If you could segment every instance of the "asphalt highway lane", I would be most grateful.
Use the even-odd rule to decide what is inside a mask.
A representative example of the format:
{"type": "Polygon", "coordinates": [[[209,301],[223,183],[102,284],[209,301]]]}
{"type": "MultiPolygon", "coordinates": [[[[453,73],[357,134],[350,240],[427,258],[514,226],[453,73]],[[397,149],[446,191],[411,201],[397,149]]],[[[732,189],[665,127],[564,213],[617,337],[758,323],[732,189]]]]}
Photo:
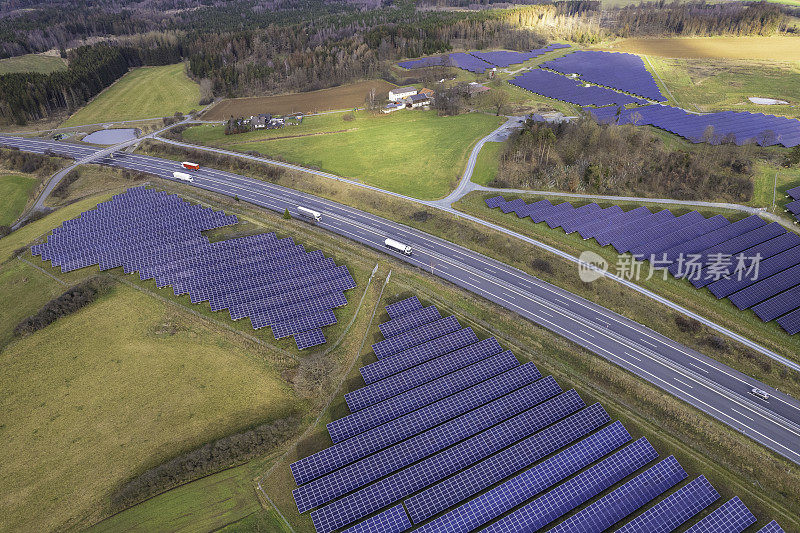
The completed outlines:
{"type": "MultiPolygon", "coordinates": [[[[800,402],[714,360],[607,309],[495,260],[425,233],[356,209],[351,207],[265,182],[214,169],[203,168],[193,174],[193,186],[228,195],[279,212],[289,209],[294,215],[299,204],[323,213],[319,226],[396,257],[500,305],[564,337],[652,383],[667,392],[689,403],[800,465],[800,402]],[[383,242],[387,236],[413,246],[414,254],[408,257],[385,248],[383,242]],[[749,393],[754,386],[770,392],[769,400],[762,400],[749,393]]],[[[150,173],[172,180],[172,172],[181,168],[178,162],[141,155],[118,153],[95,162],[150,173]]],[[[64,143],[36,140],[16,141],[20,148],[40,152],[64,143]]],[[[65,148],[57,147],[85,158],[85,147],[65,148]]],[[[8,140],[0,137],[0,142],[7,144],[8,140]]]]}

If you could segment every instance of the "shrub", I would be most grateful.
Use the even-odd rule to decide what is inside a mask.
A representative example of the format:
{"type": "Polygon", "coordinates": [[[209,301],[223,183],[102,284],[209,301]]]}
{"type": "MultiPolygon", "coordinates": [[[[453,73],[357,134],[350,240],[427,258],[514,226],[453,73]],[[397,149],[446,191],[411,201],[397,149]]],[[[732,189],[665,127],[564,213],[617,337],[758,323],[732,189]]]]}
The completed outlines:
{"type": "Polygon", "coordinates": [[[553,269],[552,265],[549,260],[542,258],[536,258],[531,261],[531,267],[535,270],[547,274],[553,274],[553,269]]]}
{"type": "Polygon", "coordinates": [[[677,315],[675,318],[675,322],[677,326],[682,332],[689,333],[696,333],[700,331],[701,327],[701,323],[695,319],[681,315],[677,315]]]}
{"type": "Polygon", "coordinates": [[[34,315],[22,320],[15,328],[13,333],[17,336],[28,335],[45,327],[59,319],[76,311],[93,301],[112,284],[108,278],[96,276],[70,288],[59,296],[49,301],[34,315]]]}

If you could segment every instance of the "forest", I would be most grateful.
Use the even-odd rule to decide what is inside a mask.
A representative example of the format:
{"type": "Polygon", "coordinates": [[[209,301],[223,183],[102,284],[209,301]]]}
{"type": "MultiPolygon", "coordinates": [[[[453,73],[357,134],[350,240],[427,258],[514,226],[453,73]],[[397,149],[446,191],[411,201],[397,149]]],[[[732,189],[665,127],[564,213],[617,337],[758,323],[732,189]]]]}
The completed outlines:
{"type": "Polygon", "coordinates": [[[590,120],[581,120],[575,123],[549,124],[529,121],[522,130],[510,139],[501,155],[498,174],[491,186],[515,188],[564,190],[572,192],[581,191],[604,194],[683,199],[716,198],[721,201],[748,202],[753,194],[753,162],[757,146],[738,147],[731,145],[702,145],[698,150],[669,148],[650,130],[633,126],[600,125],[590,120]]]}
{"type": "Polygon", "coordinates": [[[15,0],[2,3],[0,23],[0,57],[57,48],[68,59],[69,69],[49,74],[8,74],[0,77],[0,122],[20,124],[76,109],[124,74],[130,67],[188,61],[190,76],[211,86],[215,96],[233,97],[315,90],[366,78],[389,77],[389,65],[399,59],[442,53],[455,49],[502,49],[527,50],[554,39],[590,44],[611,37],[638,35],[766,35],[787,30],[789,8],[767,3],[690,4],[647,4],[610,11],[602,10],[598,1],[567,1],[474,11],[421,10],[411,3],[399,3],[386,8],[366,2],[325,3],[320,0],[298,2],[270,1],[196,2],[188,0],[95,1],[65,9],[64,1],[45,3],[28,0],[15,0]],[[100,39],[100,43],[75,47],[86,39],[100,39]]]}

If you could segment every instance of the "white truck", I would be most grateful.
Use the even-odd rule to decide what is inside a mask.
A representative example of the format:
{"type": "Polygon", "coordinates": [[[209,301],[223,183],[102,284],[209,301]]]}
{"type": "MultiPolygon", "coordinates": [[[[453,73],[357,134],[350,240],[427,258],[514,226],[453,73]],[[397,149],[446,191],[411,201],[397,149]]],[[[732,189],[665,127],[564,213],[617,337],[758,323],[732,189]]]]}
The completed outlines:
{"type": "Polygon", "coordinates": [[[311,209],[302,206],[298,206],[297,211],[300,215],[305,217],[314,219],[317,222],[321,222],[322,217],[321,213],[311,209]]]}
{"type": "Polygon", "coordinates": [[[193,182],[193,177],[190,175],[186,173],[176,171],[174,172],[173,173],[173,178],[177,179],[182,181],[193,182]]]}
{"type": "Polygon", "coordinates": [[[412,250],[411,246],[402,243],[390,238],[386,238],[384,243],[386,247],[394,250],[409,256],[412,255],[413,250],[412,250]]]}

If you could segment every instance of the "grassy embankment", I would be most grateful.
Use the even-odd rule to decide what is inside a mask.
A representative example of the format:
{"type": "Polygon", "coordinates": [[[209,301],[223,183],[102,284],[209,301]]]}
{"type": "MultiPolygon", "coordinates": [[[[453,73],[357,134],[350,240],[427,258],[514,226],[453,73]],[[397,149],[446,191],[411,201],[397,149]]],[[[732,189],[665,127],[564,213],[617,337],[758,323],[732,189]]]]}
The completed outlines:
{"type": "Polygon", "coordinates": [[[430,111],[404,110],[388,115],[378,115],[366,112],[345,115],[337,114],[306,117],[300,126],[225,136],[223,126],[205,125],[190,128],[183,132],[183,138],[189,142],[205,144],[243,152],[255,151],[261,154],[333,173],[385,189],[421,199],[436,199],[447,195],[456,185],[474,143],[500,125],[504,119],[479,113],[472,113],[449,117],[441,117],[430,111]]]}
{"type": "Polygon", "coordinates": [[[2,174],[0,177],[0,225],[10,225],[21,215],[39,181],[33,176],[17,174],[2,174]]]}
{"type": "Polygon", "coordinates": [[[171,116],[176,112],[186,113],[193,109],[199,109],[200,90],[198,85],[188,78],[183,63],[173,65],[137,68],[130,71],[67,119],[62,126],[70,126],[171,116]]]}
{"type": "MultiPolygon", "coordinates": [[[[279,461],[276,454],[174,489],[121,513],[95,526],[94,532],[126,530],[174,530],[198,523],[203,530],[248,531],[281,531],[280,522],[269,503],[263,502],[268,510],[261,509],[253,495],[253,478],[270,470],[271,476],[261,479],[262,486],[297,532],[313,531],[308,515],[298,516],[290,491],[294,488],[287,465],[293,461],[330,445],[324,424],[348,413],[342,395],[363,385],[357,369],[375,360],[368,345],[382,338],[376,325],[388,319],[382,306],[412,293],[420,296],[425,303],[434,303],[445,314],[456,313],[462,325],[474,327],[481,338],[495,334],[506,348],[512,349],[521,361],[533,361],[545,375],[552,374],[565,390],[574,387],[588,405],[599,400],[613,418],[621,420],[635,438],[646,435],[663,457],[673,453],[692,478],[703,473],[725,497],[740,496],[764,525],[768,519],[777,518],[787,530],[800,527],[798,502],[793,497],[800,488],[800,470],[732,430],[609,363],[518,316],[406,265],[310,226],[307,231],[354,252],[367,263],[379,262],[380,270],[347,340],[349,346],[336,367],[343,379],[341,388],[325,391],[332,402],[306,436],[279,461]],[[393,273],[380,301],[377,290],[390,267],[393,273]],[[374,320],[369,321],[374,307],[378,310],[374,320]],[[352,361],[352,370],[344,376],[352,361]]],[[[265,212],[252,215],[264,223],[281,224],[280,215],[265,212]]],[[[199,193],[217,207],[232,205],[232,201],[209,193],[199,193]]],[[[349,189],[347,196],[373,206],[369,198],[349,189]]],[[[391,206],[409,211],[402,203],[391,206]]],[[[241,203],[241,208],[249,213],[252,209],[241,203]]]]}
{"type": "MultiPolygon", "coordinates": [[[[19,320],[36,312],[47,301],[98,270],[91,267],[65,274],[25,252],[21,257],[30,263],[14,258],[19,249],[48,232],[53,227],[117,193],[119,188],[72,203],[0,240],[0,354],[5,370],[0,376],[5,394],[1,430],[7,444],[2,455],[4,470],[0,506],[10,528],[24,529],[35,523],[39,531],[87,526],[114,511],[110,495],[123,484],[153,466],[212,440],[290,415],[303,419],[324,389],[343,346],[335,344],[348,331],[372,264],[367,265],[328,242],[299,240],[310,248],[321,248],[339,264],[346,262],[360,288],[346,293],[351,304],[335,312],[340,323],[324,330],[330,342],[322,348],[298,353],[290,338],[275,342],[268,329],[254,331],[247,320],[232,322],[225,312],[213,313],[207,305],[191,305],[188,300],[115,269],[106,274],[119,282],[100,300],[30,336],[16,339],[11,332],[19,320]]],[[[244,217],[239,225],[213,233],[212,238],[267,231],[303,238],[303,222],[290,221],[266,226],[244,217]]],[[[88,173],[75,182],[75,191],[106,188],[107,183],[88,173]]],[[[234,500],[227,503],[238,520],[240,507],[234,500]]]]}
{"type": "Polygon", "coordinates": [[[66,63],[61,57],[42,54],[27,54],[23,55],[0,59],[0,74],[33,72],[46,74],[67,68],[66,63]]]}

